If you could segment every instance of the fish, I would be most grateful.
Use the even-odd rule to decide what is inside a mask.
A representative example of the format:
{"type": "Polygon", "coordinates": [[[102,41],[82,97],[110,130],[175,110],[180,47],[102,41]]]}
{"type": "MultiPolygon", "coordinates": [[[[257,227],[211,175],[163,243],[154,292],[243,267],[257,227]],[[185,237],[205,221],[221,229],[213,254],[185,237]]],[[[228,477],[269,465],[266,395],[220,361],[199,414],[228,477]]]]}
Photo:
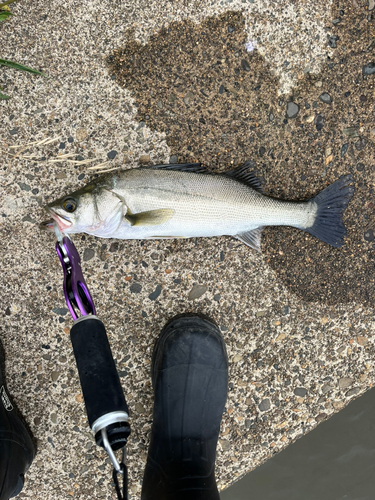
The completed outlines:
{"type": "Polygon", "coordinates": [[[63,234],[84,233],[103,238],[132,239],[151,239],[232,236],[257,251],[261,251],[261,233],[264,226],[290,226],[303,230],[335,248],[343,246],[346,229],[343,222],[343,214],[354,192],[352,175],[344,175],[311,199],[303,201],[289,201],[273,198],[263,194],[260,180],[251,168],[252,162],[246,162],[240,166],[223,173],[211,173],[198,163],[172,164],[128,169],[97,178],[82,188],[50,203],[45,207],[53,218],[42,225],[51,230],[55,224],[63,234]]]}

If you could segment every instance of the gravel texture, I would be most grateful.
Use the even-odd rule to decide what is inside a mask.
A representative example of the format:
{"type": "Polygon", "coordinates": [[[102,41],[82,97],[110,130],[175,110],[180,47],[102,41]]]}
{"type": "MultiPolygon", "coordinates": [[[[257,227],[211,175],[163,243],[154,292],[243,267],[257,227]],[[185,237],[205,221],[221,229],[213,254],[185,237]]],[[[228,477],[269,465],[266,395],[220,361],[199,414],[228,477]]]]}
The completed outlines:
{"type": "Polygon", "coordinates": [[[54,251],[54,236],[38,229],[46,202],[82,185],[97,174],[87,168],[105,162],[108,168],[126,168],[147,164],[196,159],[217,172],[252,159],[268,195],[289,199],[307,199],[344,174],[353,173],[356,192],[344,218],[349,233],[343,249],[333,249],[296,229],[269,228],[264,233],[261,255],[230,238],[155,241],[115,241],[80,235],[73,238],[82,258],[82,268],[107,331],[130,409],[132,432],[127,450],[132,498],[139,498],[152,420],[151,354],[158,334],[169,317],[187,311],[201,311],[217,322],[224,336],[230,361],[229,395],[223,419],[217,458],[217,475],[220,488],[226,487],[374,385],[374,182],[374,66],[373,14],[368,1],[338,2],[295,1],[231,2],[144,2],[70,1],[14,4],[16,17],[0,26],[1,56],[46,71],[50,80],[0,68],[0,84],[12,100],[0,102],[1,182],[0,209],[0,337],[5,348],[8,386],[38,441],[38,453],[20,498],[69,499],[114,498],[109,459],[96,447],[88,426],[69,335],[72,322],[63,299],[61,267],[54,251]],[[27,143],[53,137],[52,143],[36,147],[27,143]],[[72,155],[53,163],[59,154],[72,155]],[[83,165],[68,162],[93,160],[83,165]]]}

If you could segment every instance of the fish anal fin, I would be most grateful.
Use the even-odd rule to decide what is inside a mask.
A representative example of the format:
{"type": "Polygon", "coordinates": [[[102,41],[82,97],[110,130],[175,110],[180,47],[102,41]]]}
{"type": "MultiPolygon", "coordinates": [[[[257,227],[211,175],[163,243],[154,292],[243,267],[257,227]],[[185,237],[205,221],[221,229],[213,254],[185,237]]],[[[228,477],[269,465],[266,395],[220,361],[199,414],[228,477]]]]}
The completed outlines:
{"type": "Polygon", "coordinates": [[[132,226],[137,227],[144,227],[161,225],[171,219],[175,212],[173,209],[158,209],[149,211],[141,212],[134,214],[127,213],[125,218],[132,226]]]}
{"type": "Polygon", "coordinates": [[[263,192],[261,185],[261,181],[256,174],[254,170],[255,163],[249,160],[242,165],[226,172],[225,171],[225,175],[233,178],[239,181],[248,185],[255,190],[261,193],[263,192]]]}
{"type": "Polygon", "coordinates": [[[203,168],[200,163],[182,163],[180,164],[169,164],[157,165],[143,168],[154,169],[173,170],[178,171],[182,171],[198,173],[208,173],[204,166],[203,168]]]}
{"type": "Polygon", "coordinates": [[[261,252],[261,245],[260,247],[261,239],[261,235],[263,228],[262,226],[259,227],[252,230],[235,235],[235,237],[244,243],[248,246],[258,251],[259,252],[261,252]]]}

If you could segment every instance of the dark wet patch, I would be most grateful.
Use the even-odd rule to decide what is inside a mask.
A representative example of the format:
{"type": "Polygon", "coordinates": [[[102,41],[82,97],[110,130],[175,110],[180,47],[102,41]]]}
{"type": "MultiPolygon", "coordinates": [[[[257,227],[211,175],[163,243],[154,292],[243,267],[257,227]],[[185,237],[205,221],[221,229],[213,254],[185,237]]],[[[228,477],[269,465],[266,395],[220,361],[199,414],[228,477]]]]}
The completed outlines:
{"type": "Polygon", "coordinates": [[[336,3],[332,18],[341,17],[341,22],[330,29],[330,36],[338,36],[334,55],[325,65],[320,76],[299,74],[300,85],[289,98],[277,96],[278,83],[257,51],[247,54],[244,45],[247,40],[241,13],[228,13],[216,18],[210,18],[200,25],[189,22],[174,23],[151,38],[146,46],[133,42],[111,56],[110,69],[119,84],[132,91],[138,110],[137,118],[152,128],[165,133],[172,155],[176,155],[179,162],[197,160],[218,172],[252,158],[265,180],[264,189],[266,194],[285,199],[305,199],[311,197],[344,174],[353,173],[357,191],[344,216],[349,235],[343,248],[335,249],[300,231],[288,228],[266,228],[262,248],[266,260],[277,273],[289,290],[308,301],[320,301],[331,304],[350,301],[375,304],[374,242],[366,235],[375,230],[373,188],[375,181],[373,136],[370,132],[374,127],[374,91],[375,75],[363,77],[361,68],[375,59],[373,40],[365,6],[346,8],[336,3]],[[318,98],[325,92],[333,101],[327,104],[318,98]],[[297,106],[288,106],[288,102],[294,102],[297,106]]]}

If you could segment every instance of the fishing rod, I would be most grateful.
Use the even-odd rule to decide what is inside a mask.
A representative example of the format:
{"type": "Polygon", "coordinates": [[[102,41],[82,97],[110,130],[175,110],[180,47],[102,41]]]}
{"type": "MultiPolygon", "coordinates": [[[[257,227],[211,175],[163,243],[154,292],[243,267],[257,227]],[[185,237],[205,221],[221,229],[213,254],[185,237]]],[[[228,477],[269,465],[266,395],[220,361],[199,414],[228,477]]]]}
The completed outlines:
{"type": "Polygon", "coordinates": [[[128,420],[128,408],[113,357],[104,325],[97,316],[94,303],[82,273],[80,256],[72,241],[66,236],[59,235],[56,230],[58,238],[55,248],[64,271],[64,279],[63,286],[66,303],[74,321],[70,335],[77,366],[89,424],[94,434],[97,445],[105,449],[114,467],[113,472],[113,479],[119,500],[128,500],[128,479],[127,468],[125,464],[127,440],[130,434],[130,426],[128,420]],[[121,461],[117,460],[115,452],[122,449],[121,461]],[[120,485],[119,476],[122,476],[122,489],[120,485]]]}

